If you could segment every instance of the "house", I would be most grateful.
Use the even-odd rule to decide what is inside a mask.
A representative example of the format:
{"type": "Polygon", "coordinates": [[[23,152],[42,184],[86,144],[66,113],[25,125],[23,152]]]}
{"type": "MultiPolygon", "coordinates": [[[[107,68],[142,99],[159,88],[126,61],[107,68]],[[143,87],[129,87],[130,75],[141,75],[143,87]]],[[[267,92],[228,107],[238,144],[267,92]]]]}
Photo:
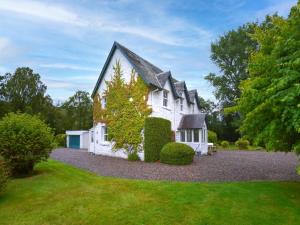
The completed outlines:
{"type": "MultiPolygon", "coordinates": [[[[170,71],[163,71],[159,68],[149,62],[115,41],[104,65],[92,94],[93,98],[98,92],[101,98],[106,90],[106,81],[110,81],[114,73],[113,67],[118,60],[121,65],[125,81],[129,82],[132,69],[139,75],[150,88],[147,105],[152,108],[152,112],[150,116],[163,118],[171,121],[171,127],[175,134],[175,138],[176,142],[181,142],[191,146],[198,153],[203,154],[207,154],[207,129],[205,121],[205,114],[201,113],[197,90],[188,90],[184,81],[179,81],[174,78],[170,71]]],[[[108,141],[107,128],[104,123],[97,123],[90,130],[90,142],[88,151],[97,154],[128,158],[124,151],[112,151],[112,143],[108,141]]],[[[105,107],[105,98],[102,98],[102,107],[105,107]]],[[[143,160],[143,152],[138,154],[143,160]]]]}

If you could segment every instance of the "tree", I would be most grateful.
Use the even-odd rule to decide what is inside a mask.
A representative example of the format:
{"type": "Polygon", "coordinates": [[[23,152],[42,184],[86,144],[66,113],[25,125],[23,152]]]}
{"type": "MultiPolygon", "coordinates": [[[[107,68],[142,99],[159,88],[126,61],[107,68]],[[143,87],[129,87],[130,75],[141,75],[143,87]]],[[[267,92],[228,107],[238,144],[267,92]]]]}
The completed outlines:
{"type": "Polygon", "coordinates": [[[284,150],[288,151],[295,150],[300,153],[300,55],[300,1],[296,6],[292,8],[291,12],[288,18],[284,19],[277,16],[272,18],[268,27],[256,27],[253,37],[259,44],[259,50],[251,56],[248,68],[250,74],[249,79],[243,81],[240,87],[242,94],[236,107],[230,109],[241,112],[243,121],[240,130],[249,136],[257,145],[263,145],[270,150],[284,150]]]}
{"type": "Polygon", "coordinates": [[[22,112],[35,113],[39,112],[40,108],[46,100],[46,96],[45,95],[47,87],[44,85],[40,79],[40,75],[32,72],[34,71],[28,67],[20,67],[22,68],[17,68],[14,74],[7,73],[2,77],[1,92],[1,99],[5,101],[10,103],[11,109],[14,112],[18,111],[22,112]]]}
{"type": "Polygon", "coordinates": [[[65,129],[74,129],[72,130],[88,129],[93,126],[92,125],[92,101],[90,97],[88,92],[82,91],[77,91],[73,96],[69,97],[69,99],[65,102],[63,104],[61,108],[63,111],[64,116],[65,120],[65,129]]]}
{"type": "MultiPolygon", "coordinates": [[[[114,67],[114,76],[110,82],[106,82],[107,86],[107,89],[104,94],[106,99],[106,108],[104,114],[94,111],[98,115],[104,115],[104,121],[100,116],[100,120],[105,122],[108,127],[108,138],[114,142],[114,149],[124,148],[130,154],[135,154],[140,150],[140,146],[142,142],[142,132],[144,125],[145,118],[149,115],[151,111],[147,106],[148,88],[142,79],[132,69],[130,82],[126,84],[122,76],[123,76],[120,63],[118,61],[114,67]]],[[[97,109],[100,110],[102,109],[96,104],[97,109]]],[[[99,99],[95,99],[96,102],[99,102],[99,99]]],[[[94,116],[94,118],[98,118],[98,116],[94,116]]],[[[94,97],[98,98],[97,95],[94,97]]]]}
{"type": "Polygon", "coordinates": [[[211,58],[214,63],[220,68],[220,76],[212,73],[205,77],[215,88],[215,94],[216,98],[220,101],[222,107],[230,106],[234,104],[236,98],[240,97],[240,91],[239,86],[241,81],[246,79],[248,76],[247,70],[248,60],[250,55],[257,47],[257,42],[251,38],[249,34],[254,33],[254,28],[258,25],[249,23],[240,27],[236,30],[232,30],[228,32],[224,35],[219,38],[216,42],[211,44],[211,58]]]}
{"type": "Polygon", "coordinates": [[[54,138],[52,130],[42,121],[36,116],[32,116],[28,114],[10,113],[0,121],[0,153],[8,164],[12,171],[13,175],[21,175],[30,173],[33,169],[35,164],[39,162],[48,158],[50,153],[54,146],[54,138]]]}

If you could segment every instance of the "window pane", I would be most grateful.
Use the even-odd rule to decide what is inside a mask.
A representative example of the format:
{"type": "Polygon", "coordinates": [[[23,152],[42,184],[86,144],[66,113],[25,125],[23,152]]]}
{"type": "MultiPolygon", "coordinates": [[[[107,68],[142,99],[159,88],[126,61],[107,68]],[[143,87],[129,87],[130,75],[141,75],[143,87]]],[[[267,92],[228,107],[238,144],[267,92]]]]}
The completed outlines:
{"type": "Polygon", "coordinates": [[[194,142],[199,142],[199,131],[200,130],[196,129],[194,131],[194,142]]]}
{"type": "Polygon", "coordinates": [[[166,108],[167,104],[167,99],[163,99],[163,106],[165,106],[166,108]]]}
{"type": "Polygon", "coordinates": [[[187,131],[187,142],[192,142],[192,131],[193,130],[189,129],[187,131]]]}
{"type": "Polygon", "coordinates": [[[181,142],[185,142],[185,131],[183,130],[181,131],[180,132],[181,138],[181,142]]]}

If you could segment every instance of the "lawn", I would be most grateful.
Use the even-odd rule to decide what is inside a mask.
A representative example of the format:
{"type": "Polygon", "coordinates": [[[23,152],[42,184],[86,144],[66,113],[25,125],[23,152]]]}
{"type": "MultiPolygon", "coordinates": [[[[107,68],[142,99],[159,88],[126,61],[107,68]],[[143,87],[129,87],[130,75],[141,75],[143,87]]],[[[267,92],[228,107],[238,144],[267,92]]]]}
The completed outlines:
{"type": "Polygon", "coordinates": [[[240,224],[244,225],[251,224],[299,224],[300,218],[300,182],[243,182],[221,183],[189,183],[177,182],[143,181],[101,177],[79,169],[51,160],[47,162],[39,164],[37,168],[37,174],[31,177],[13,180],[9,183],[6,193],[0,197],[0,225],[28,224],[32,225],[53,224],[169,224],[240,224]]]}

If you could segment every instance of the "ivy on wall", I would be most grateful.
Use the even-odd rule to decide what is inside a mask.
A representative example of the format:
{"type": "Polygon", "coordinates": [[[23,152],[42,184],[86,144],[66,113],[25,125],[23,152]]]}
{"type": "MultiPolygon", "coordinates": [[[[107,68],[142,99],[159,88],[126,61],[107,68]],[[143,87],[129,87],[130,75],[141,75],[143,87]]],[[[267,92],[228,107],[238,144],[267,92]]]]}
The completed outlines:
{"type": "Polygon", "coordinates": [[[107,88],[103,96],[106,100],[106,106],[104,110],[101,106],[101,99],[99,94],[95,95],[93,112],[94,114],[94,122],[97,123],[99,122],[106,123],[108,128],[108,138],[113,141],[115,150],[122,148],[126,150],[130,154],[138,152],[141,148],[141,144],[143,140],[142,132],[144,125],[145,118],[151,113],[151,109],[147,105],[149,89],[140,76],[137,75],[133,69],[131,72],[131,77],[129,83],[125,82],[121,68],[121,64],[118,60],[114,67],[114,74],[110,82],[106,82],[107,88]]]}

